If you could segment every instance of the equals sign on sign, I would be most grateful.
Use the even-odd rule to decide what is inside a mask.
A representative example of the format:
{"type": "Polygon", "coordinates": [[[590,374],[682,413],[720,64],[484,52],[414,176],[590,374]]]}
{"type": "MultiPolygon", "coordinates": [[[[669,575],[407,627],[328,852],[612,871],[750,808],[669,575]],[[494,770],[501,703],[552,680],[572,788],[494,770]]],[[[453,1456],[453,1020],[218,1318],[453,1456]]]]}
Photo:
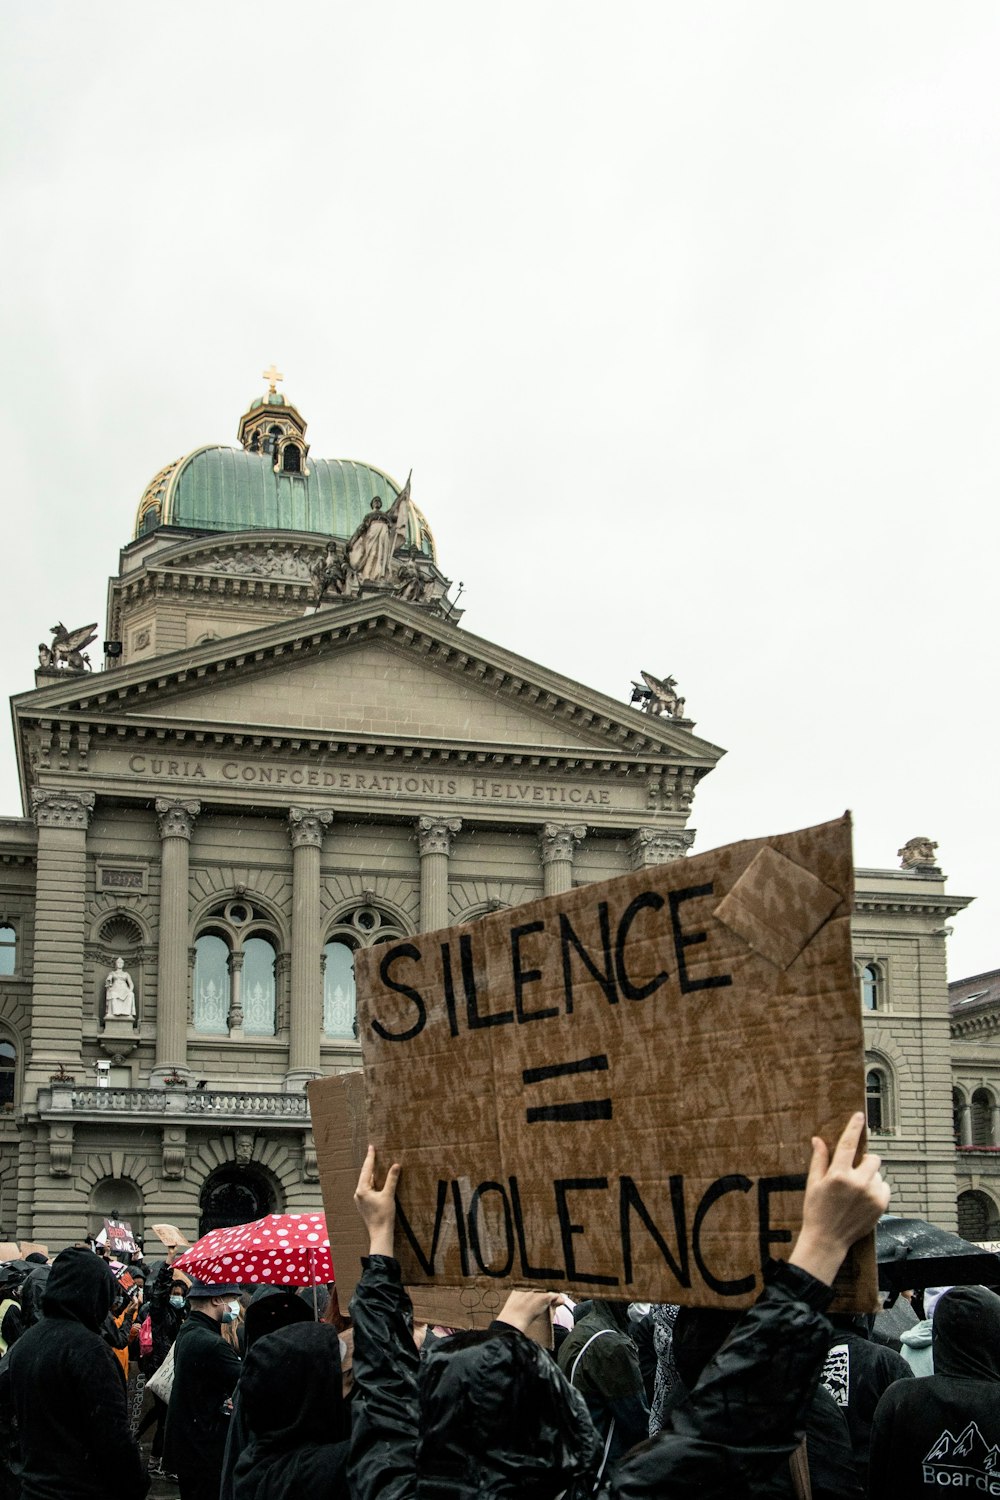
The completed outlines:
{"type": "MultiPolygon", "coordinates": [[[[608,1120],[612,1118],[612,1104],[610,1098],[605,1098],[530,1107],[526,1110],[526,1119],[528,1124],[546,1121],[574,1122],[596,1120],[608,1120]]],[[[573,1061],[527,1069],[522,1072],[523,1085],[532,1085],[571,1075],[609,1071],[608,1057],[605,1053],[573,1061]]]]}

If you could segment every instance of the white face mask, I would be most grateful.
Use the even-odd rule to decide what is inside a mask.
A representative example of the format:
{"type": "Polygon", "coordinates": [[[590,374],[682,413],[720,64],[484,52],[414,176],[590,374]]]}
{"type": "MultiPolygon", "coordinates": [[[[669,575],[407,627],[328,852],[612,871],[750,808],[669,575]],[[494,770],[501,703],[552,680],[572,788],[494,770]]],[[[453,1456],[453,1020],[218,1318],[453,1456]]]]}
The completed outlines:
{"type": "Polygon", "coordinates": [[[234,1322],[238,1319],[241,1309],[241,1305],[239,1301],[234,1300],[228,1302],[221,1319],[222,1323],[230,1323],[234,1322]]]}

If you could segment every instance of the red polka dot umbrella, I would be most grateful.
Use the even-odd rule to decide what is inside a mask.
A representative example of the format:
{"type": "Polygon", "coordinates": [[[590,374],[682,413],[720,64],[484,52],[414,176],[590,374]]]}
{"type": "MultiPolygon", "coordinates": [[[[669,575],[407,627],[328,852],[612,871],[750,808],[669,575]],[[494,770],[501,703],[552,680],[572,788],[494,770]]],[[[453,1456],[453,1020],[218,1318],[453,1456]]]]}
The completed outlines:
{"type": "Polygon", "coordinates": [[[334,1271],[324,1214],[319,1213],[272,1214],[250,1223],[213,1230],[201,1238],[173,1263],[178,1269],[209,1284],[240,1283],[281,1287],[313,1286],[334,1281],[334,1271]]]}

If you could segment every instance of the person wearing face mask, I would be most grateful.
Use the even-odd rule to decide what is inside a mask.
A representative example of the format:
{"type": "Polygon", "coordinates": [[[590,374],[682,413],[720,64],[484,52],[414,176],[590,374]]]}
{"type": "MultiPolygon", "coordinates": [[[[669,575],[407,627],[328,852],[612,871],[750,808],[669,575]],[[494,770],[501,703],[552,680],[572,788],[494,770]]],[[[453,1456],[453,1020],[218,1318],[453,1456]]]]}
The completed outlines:
{"type": "Polygon", "coordinates": [[[241,1370],[239,1355],[222,1336],[222,1327],[239,1318],[241,1286],[234,1284],[214,1284],[192,1281],[187,1294],[188,1314],[177,1335],[174,1357],[174,1377],[168,1410],[163,1459],[164,1468],[178,1477],[181,1500],[217,1500],[233,1393],[241,1370]]]}
{"type": "MultiPolygon", "coordinates": [[[[191,1283],[188,1276],[172,1267],[171,1262],[177,1251],[171,1251],[167,1259],[159,1268],[155,1276],[148,1280],[144,1306],[148,1329],[150,1348],[140,1356],[140,1368],[147,1381],[161,1367],[174,1343],[185,1316],[187,1291],[191,1283]]],[[[162,1459],[167,1412],[166,1403],[150,1392],[149,1397],[150,1406],[142,1418],[137,1435],[140,1439],[155,1423],[148,1467],[151,1477],[161,1477],[165,1474],[162,1459]]]]}

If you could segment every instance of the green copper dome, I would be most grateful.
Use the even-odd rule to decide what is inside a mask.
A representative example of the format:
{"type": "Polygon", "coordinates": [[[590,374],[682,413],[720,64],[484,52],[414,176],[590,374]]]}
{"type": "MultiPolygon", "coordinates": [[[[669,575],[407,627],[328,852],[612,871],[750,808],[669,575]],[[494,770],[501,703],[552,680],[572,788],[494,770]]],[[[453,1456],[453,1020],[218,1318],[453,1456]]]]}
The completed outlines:
{"type": "MultiPolygon", "coordinates": [[[[199,448],[158,473],[147,488],[137,509],[136,537],[162,525],[218,532],[239,532],[257,529],[309,532],[341,539],[349,539],[371,508],[372,498],[380,495],[387,510],[401,487],[383,471],[358,461],[307,458],[305,473],[276,473],[272,456],[213,444],[199,448]]],[[[434,559],[434,542],[423,515],[411,505],[408,543],[434,559]]]]}

